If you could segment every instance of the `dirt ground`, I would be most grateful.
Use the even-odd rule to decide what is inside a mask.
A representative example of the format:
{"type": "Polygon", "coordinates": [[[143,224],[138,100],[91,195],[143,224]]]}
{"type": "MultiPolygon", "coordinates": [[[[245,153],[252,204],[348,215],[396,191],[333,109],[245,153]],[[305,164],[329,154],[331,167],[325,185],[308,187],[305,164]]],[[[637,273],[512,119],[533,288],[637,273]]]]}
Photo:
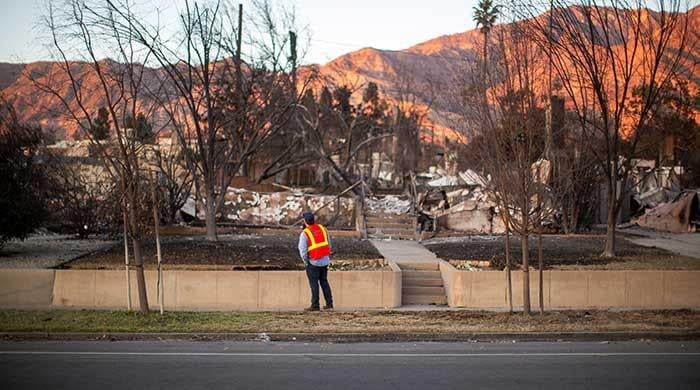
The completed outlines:
{"type": "MultiPolygon", "coordinates": [[[[599,269],[614,270],[637,269],[659,269],[700,270],[700,260],[672,253],[662,249],[643,247],[635,244],[622,237],[618,237],[616,244],[616,258],[601,258],[605,237],[601,235],[545,235],[543,239],[543,256],[546,269],[599,269]]],[[[504,236],[468,236],[462,237],[437,238],[424,241],[423,245],[441,258],[447,260],[490,260],[492,269],[502,269],[504,265],[504,236]]],[[[511,237],[512,264],[521,264],[521,248],[519,238],[511,237]]],[[[530,266],[537,266],[537,241],[532,237],[529,242],[530,248],[530,266]]]]}
{"type": "MultiPolygon", "coordinates": [[[[220,235],[220,242],[210,242],[205,240],[204,236],[168,236],[163,238],[161,244],[163,262],[168,269],[254,270],[296,270],[304,269],[297,250],[298,240],[298,232],[294,234],[281,233],[277,235],[239,234],[220,235]]],[[[334,268],[339,269],[370,269],[381,268],[383,264],[381,255],[369,242],[351,237],[337,237],[331,232],[334,268]]],[[[65,268],[90,269],[111,269],[122,268],[124,264],[123,243],[102,252],[77,259],[65,265],[65,268]]],[[[156,250],[154,239],[145,242],[144,261],[146,268],[153,268],[157,265],[156,250]]]]}

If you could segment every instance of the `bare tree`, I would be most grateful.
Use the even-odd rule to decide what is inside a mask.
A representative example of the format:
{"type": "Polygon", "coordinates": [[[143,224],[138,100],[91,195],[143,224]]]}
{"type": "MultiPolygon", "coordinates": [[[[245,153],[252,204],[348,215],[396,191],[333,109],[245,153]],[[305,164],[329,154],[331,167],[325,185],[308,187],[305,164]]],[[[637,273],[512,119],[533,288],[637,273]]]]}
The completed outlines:
{"type": "Polygon", "coordinates": [[[141,162],[145,147],[137,138],[134,132],[124,126],[128,117],[135,118],[141,113],[146,102],[142,99],[147,83],[151,82],[149,75],[150,70],[143,65],[149,62],[150,52],[136,50],[133,31],[119,27],[128,23],[124,16],[129,14],[131,3],[123,3],[126,14],[118,13],[106,3],[80,0],[67,0],[60,4],[50,3],[45,18],[45,25],[51,37],[51,43],[59,62],[53,71],[46,79],[36,79],[28,76],[39,90],[58,100],[65,109],[66,115],[91,143],[98,157],[104,164],[106,173],[121,189],[129,236],[132,242],[137,281],[140,310],[145,313],[149,311],[143,268],[142,248],[143,228],[139,218],[144,206],[142,199],[143,176],[141,162]],[[89,102],[95,99],[101,101],[108,114],[110,126],[110,141],[95,140],[96,127],[104,125],[89,108],[89,102]],[[100,55],[107,52],[113,53],[118,61],[101,59],[100,55]],[[73,61],[80,58],[83,62],[73,61]]]}
{"type": "Polygon", "coordinates": [[[413,77],[410,69],[399,68],[391,81],[394,88],[386,93],[391,97],[390,114],[388,121],[388,128],[394,134],[392,148],[392,156],[394,160],[394,167],[396,175],[401,179],[402,183],[406,188],[405,178],[412,173],[417,173],[422,151],[421,144],[421,134],[425,129],[426,123],[436,99],[436,88],[431,80],[423,80],[413,77]]]}
{"type": "Polygon", "coordinates": [[[288,74],[289,62],[283,53],[288,39],[287,31],[296,29],[293,12],[280,11],[267,0],[254,1],[252,12],[243,15],[241,7],[238,13],[224,1],[205,2],[185,1],[180,17],[176,35],[169,39],[162,36],[160,26],[147,24],[144,19],[126,9],[116,0],[107,2],[110,10],[123,16],[124,24],[119,27],[122,31],[132,31],[136,41],[149,52],[162,71],[163,81],[167,86],[158,99],[170,120],[183,149],[187,167],[192,173],[197,191],[202,191],[208,240],[217,240],[216,227],[217,214],[224,202],[226,190],[233,177],[269,139],[279,132],[288,120],[297,101],[288,74]],[[247,43],[253,46],[251,57],[245,62],[242,57],[244,24],[249,26],[247,43]]]}
{"type": "Polygon", "coordinates": [[[632,161],[638,154],[639,139],[643,136],[652,111],[675,78],[686,78],[692,76],[695,63],[690,58],[697,44],[697,35],[690,33],[687,13],[683,12],[683,2],[678,0],[660,1],[654,3],[654,9],[648,9],[646,1],[604,0],[590,0],[572,1],[554,0],[551,15],[551,30],[547,18],[537,17],[545,5],[537,3],[517,3],[514,8],[521,16],[530,18],[526,25],[534,42],[550,49],[552,66],[566,93],[567,105],[577,116],[586,143],[604,175],[607,189],[607,233],[603,256],[610,257],[615,256],[615,230],[620,207],[628,191],[627,181],[632,167],[632,161]],[[635,110],[631,110],[632,94],[636,87],[643,87],[644,91],[635,110]]]}
{"type": "Polygon", "coordinates": [[[523,279],[523,309],[526,314],[530,314],[530,277],[529,236],[540,231],[539,226],[544,214],[543,186],[538,177],[537,164],[543,157],[543,132],[545,121],[545,111],[537,94],[537,85],[545,76],[538,64],[541,53],[516,24],[501,26],[494,32],[498,34],[496,41],[500,43],[491,48],[491,62],[485,76],[474,67],[467,77],[468,83],[463,90],[465,124],[471,124],[466,130],[470,150],[478,157],[479,169],[491,178],[486,185],[486,190],[496,205],[506,228],[508,245],[509,232],[513,231],[520,237],[523,279]]]}
{"type": "Polygon", "coordinates": [[[183,162],[184,158],[184,152],[182,147],[176,141],[171,143],[159,146],[155,151],[154,162],[158,169],[158,188],[161,192],[159,210],[161,210],[161,218],[168,224],[173,224],[176,219],[178,211],[182,208],[191,194],[194,180],[191,172],[183,162]]]}

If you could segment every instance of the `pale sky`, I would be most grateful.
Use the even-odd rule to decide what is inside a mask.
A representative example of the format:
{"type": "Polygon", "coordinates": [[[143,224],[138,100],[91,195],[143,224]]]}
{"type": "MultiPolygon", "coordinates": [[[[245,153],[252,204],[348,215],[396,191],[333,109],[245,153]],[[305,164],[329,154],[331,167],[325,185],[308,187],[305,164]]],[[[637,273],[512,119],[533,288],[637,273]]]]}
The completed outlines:
{"type": "MultiPolygon", "coordinates": [[[[340,55],[365,47],[396,50],[403,49],[438,36],[466,31],[473,28],[472,9],[477,0],[435,0],[429,1],[403,0],[295,0],[299,21],[311,29],[312,42],[304,62],[311,63],[325,63],[340,55]]],[[[0,0],[0,62],[27,62],[51,59],[38,38],[37,26],[46,0],[0,0]]],[[[176,15],[176,4],[180,1],[172,0],[165,14],[176,15]]]]}

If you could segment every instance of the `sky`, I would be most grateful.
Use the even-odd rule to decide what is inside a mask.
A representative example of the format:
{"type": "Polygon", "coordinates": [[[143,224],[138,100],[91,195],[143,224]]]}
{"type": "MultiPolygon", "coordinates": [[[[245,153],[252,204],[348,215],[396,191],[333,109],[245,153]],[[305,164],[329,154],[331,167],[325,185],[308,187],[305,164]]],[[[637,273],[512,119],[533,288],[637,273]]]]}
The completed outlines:
{"type": "MultiPolygon", "coordinates": [[[[304,63],[325,63],[343,54],[365,47],[394,50],[403,49],[442,35],[461,32],[474,28],[472,8],[478,0],[436,0],[428,1],[406,0],[295,0],[295,4],[300,24],[308,26],[312,38],[304,63]]],[[[51,59],[41,40],[39,28],[41,16],[47,0],[0,0],[0,15],[3,21],[0,25],[0,62],[27,62],[51,59]]],[[[164,1],[164,15],[176,16],[178,0],[164,1]]]]}

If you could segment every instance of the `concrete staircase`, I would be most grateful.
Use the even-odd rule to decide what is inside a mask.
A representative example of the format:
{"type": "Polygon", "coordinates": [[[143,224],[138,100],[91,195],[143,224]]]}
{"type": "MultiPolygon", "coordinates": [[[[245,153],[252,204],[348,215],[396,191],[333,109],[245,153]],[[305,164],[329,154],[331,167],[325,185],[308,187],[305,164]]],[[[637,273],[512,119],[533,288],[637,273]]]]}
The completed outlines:
{"type": "Polygon", "coordinates": [[[404,263],[398,265],[402,270],[402,305],[446,305],[447,303],[445,290],[439,267],[437,263],[404,263]]]}
{"type": "Polygon", "coordinates": [[[414,217],[408,214],[397,214],[382,212],[368,212],[365,216],[366,229],[368,237],[374,239],[388,239],[415,240],[414,217]]]}
{"type": "Polygon", "coordinates": [[[445,288],[439,268],[440,259],[433,253],[429,251],[417,241],[383,240],[371,240],[371,242],[387,261],[395,263],[402,270],[402,306],[421,307],[427,305],[446,305],[447,301],[445,288]]]}

